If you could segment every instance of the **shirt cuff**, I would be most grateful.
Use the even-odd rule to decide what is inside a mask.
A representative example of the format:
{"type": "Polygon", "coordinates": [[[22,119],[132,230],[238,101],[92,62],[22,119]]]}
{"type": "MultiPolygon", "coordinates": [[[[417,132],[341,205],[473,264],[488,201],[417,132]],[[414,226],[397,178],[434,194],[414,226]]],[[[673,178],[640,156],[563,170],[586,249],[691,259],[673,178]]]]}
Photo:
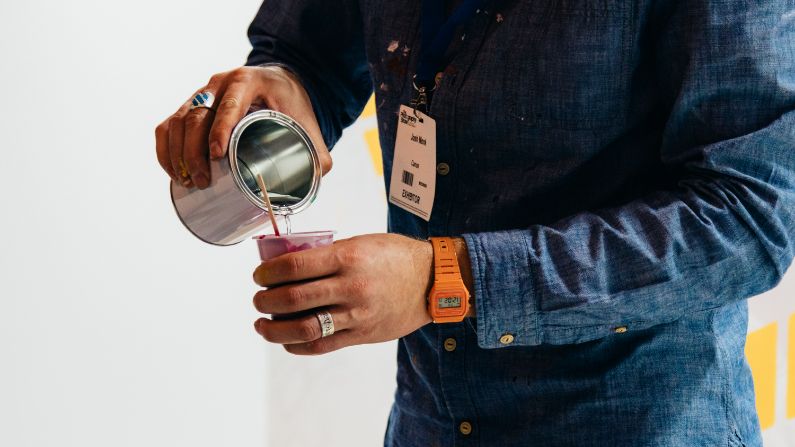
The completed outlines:
{"type": "Polygon", "coordinates": [[[519,345],[524,346],[539,345],[541,342],[537,302],[533,293],[533,283],[529,259],[529,248],[526,232],[519,230],[512,231],[464,234],[472,269],[476,314],[478,344],[481,348],[490,349],[519,345]]]}

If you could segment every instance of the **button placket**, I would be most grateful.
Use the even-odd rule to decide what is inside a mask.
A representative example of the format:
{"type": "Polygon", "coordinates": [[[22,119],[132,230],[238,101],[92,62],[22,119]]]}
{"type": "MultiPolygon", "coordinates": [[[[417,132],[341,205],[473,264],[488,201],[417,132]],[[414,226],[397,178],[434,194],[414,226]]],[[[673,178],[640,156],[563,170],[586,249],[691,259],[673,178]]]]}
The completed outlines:
{"type": "Polygon", "coordinates": [[[439,357],[439,369],[441,381],[442,395],[451,420],[454,425],[449,428],[457,434],[456,445],[477,445],[476,433],[474,433],[476,425],[476,412],[472,401],[466,369],[466,350],[468,343],[465,322],[438,325],[438,341],[441,346],[439,357]]]}

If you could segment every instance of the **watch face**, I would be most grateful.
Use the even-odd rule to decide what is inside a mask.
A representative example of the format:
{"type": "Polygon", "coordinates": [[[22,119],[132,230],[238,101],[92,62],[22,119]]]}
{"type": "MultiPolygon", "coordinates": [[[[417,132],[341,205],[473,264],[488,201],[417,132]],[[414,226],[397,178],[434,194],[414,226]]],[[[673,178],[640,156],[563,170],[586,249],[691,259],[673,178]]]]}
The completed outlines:
{"type": "Polygon", "coordinates": [[[462,298],[459,296],[438,296],[437,299],[437,306],[439,309],[456,308],[460,308],[462,305],[462,298]]]}

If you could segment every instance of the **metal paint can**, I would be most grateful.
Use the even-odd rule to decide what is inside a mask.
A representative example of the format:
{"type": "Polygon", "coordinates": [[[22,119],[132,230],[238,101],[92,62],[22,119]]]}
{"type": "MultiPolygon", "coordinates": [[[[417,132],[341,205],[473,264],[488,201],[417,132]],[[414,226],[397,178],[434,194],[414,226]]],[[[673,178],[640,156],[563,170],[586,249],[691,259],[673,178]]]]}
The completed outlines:
{"type": "Polygon", "coordinates": [[[288,116],[272,110],[261,110],[248,115],[241,120],[232,132],[227,157],[210,161],[211,182],[207,189],[187,188],[172,181],[170,187],[172,202],[176,212],[185,227],[200,240],[214,245],[227,246],[239,243],[264,227],[271,225],[256,180],[257,174],[261,174],[267,187],[275,215],[290,215],[301,211],[310,205],[316,197],[319,189],[322,173],[317,151],[305,130],[294,120],[288,116]]]}

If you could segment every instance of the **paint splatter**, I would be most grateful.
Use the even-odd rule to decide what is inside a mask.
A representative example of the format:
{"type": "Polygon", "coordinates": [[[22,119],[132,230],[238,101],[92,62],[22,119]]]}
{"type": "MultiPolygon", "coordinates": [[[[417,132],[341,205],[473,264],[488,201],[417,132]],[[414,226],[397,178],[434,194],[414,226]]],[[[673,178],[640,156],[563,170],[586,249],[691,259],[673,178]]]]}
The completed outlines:
{"type": "Polygon", "coordinates": [[[392,40],[387,48],[387,51],[391,53],[395,52],[398,48],[399,47],[399,43],[397,40],[392,40]]]}
{"type": "Polygon", "coordinates": [[[379,87],[380,90],[386,92],[390,91],[389,90],[389,86],[385,83],[381,83],[379,87]]]}
{"type": "Polygon", "coordinates": [[[402,53],[404,57],[407,57],[410,51],[410,48],[407,46],[405,44],[402,50],[402,53]]]}
{"type": "Polygon", "coordinates": [[[497,13],[496,16],[496,22],[499,23],[503,22],[504,21],[504,17],[501,13],[497,13]]]}

